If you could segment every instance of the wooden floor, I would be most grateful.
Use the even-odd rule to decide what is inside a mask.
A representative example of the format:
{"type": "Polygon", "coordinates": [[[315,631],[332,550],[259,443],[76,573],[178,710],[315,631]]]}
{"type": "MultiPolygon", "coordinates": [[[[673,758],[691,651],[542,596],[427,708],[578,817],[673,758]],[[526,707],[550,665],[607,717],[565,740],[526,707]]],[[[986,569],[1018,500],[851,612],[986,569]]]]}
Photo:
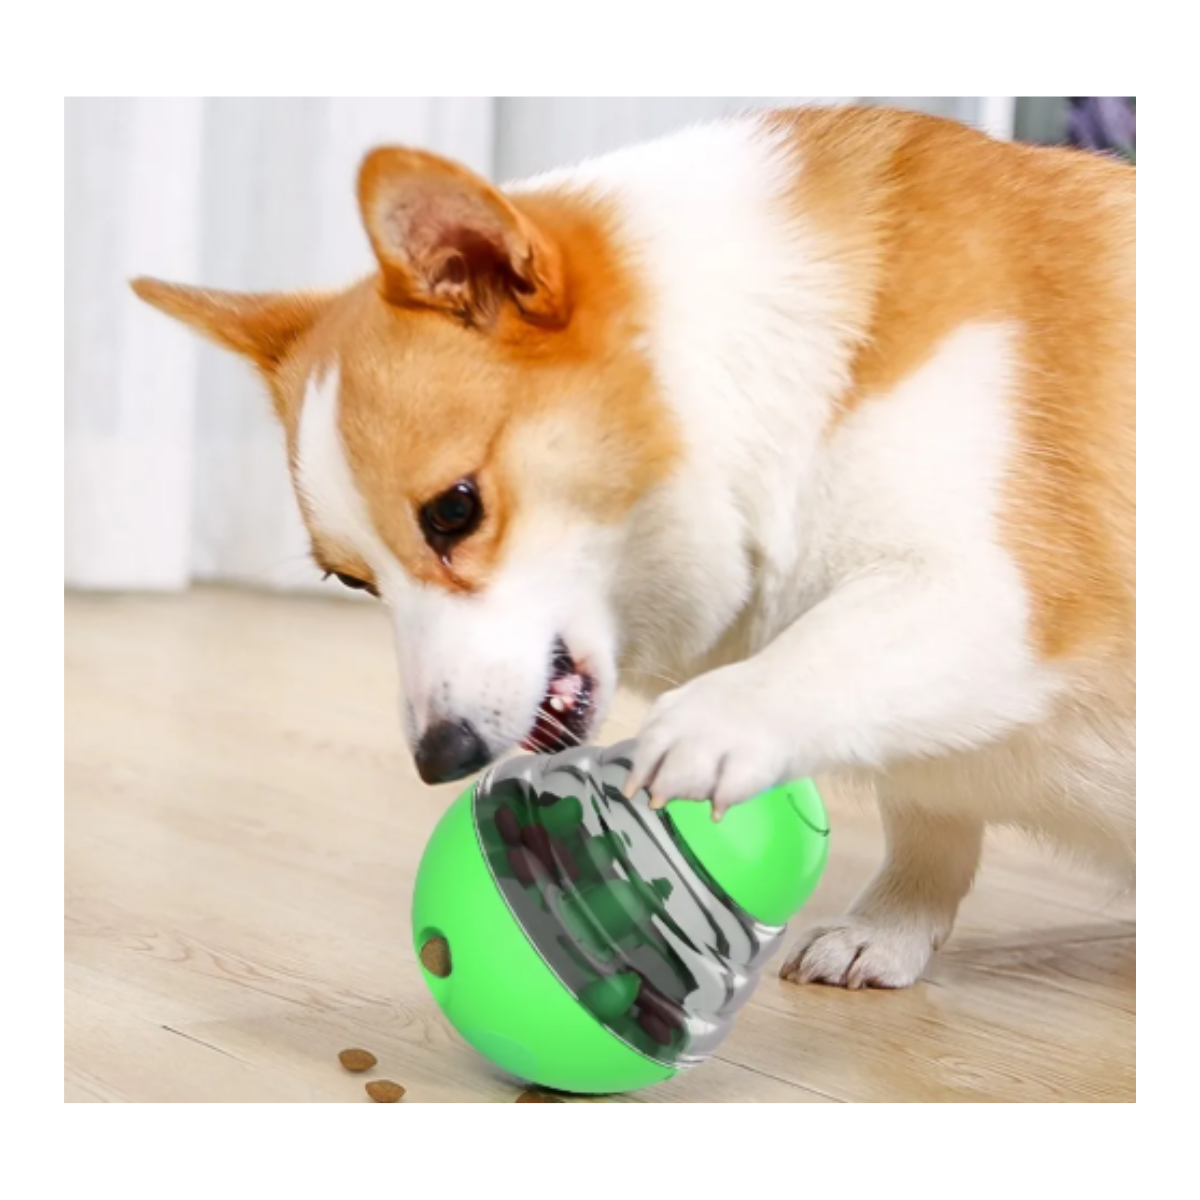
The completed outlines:
{"type": "MultiPolygon", "coordinates": [[[[366,1046],[380,1059],[378,1072],[408,1088],[406,1103],[514,1100],[520,1089],[458,1040],[425,992],[409,942],[409,894],[421,848],[454,789],[421,786],[402,743],[390,632],[374,605],[201,590],[177,598],[69,597],[66,624],[66,1098],[81,1101],[365,1101],[362,1079],[341,1071],[335,1057],[344,1046],[366,1046]]],[[[1133,1100],[1135,1092],[1135,936],[1132,901],[1016,842],[996,840],[951,942],[919,986],[898,994],[800,988],[766,977],[717,1059],[668,1084],[622,1101],[728,1101],[1133,1100]]],[[[878,861],[881,843],[873,815],[830,795],[834,841],[827,875],[802,920],[837,915],[878,861]]],[[[626,700],[604,733],[610,741],[634,732],[638,709],[626,700]]]]}

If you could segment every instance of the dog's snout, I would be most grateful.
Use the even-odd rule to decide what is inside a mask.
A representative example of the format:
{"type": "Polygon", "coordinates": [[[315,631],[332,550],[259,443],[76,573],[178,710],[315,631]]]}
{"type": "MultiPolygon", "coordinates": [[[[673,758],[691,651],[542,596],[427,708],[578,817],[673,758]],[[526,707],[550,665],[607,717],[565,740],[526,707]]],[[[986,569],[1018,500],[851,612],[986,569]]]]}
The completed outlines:
{"type": "Polygon", "coordinates": [[[444,720],[430,726],[422,736],[415,752],[416,766],[423,781],[430,784],[443,783],[463,778],[486,766],[491,757],[483,740],[469,722],[444,720]]]}

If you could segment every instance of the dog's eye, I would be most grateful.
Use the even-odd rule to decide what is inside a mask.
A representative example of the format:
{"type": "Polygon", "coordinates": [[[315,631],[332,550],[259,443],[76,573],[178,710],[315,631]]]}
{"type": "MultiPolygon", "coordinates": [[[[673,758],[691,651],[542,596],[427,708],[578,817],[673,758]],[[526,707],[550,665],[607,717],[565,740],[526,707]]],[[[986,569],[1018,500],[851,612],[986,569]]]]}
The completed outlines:
{"type": "Polygon", "coordinates": [[[477,487],[473,480],[466,479],[460,481],[420,508],[419,518],[423,533],[430,546],[441,555],[445,555],[451,545],[474,532],[482,520],[483,510],[477,487]]]}
{"type": "Polygon", "coordinates": [[[339,572],[326,572],[324,578],[334,577],[347,588],[366,591],[373,596],[378,596],[378,592],[375,586],[361,579],[339,572]]]}

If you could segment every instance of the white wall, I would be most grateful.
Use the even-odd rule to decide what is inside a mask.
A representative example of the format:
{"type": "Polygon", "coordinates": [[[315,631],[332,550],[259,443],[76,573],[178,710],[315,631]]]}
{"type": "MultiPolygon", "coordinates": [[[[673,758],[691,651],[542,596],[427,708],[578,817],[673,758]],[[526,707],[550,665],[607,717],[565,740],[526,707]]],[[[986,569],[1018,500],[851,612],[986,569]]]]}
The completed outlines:
{"type": "Polygon", "coordinates": [[[536,173],[579,158],[601,154],[644,139],[656,137],[690,123],[754,107],[817,103],[869,103],[914,108],[967,121],[1000,136],[1011,136],[1011,98],[969,97],[931,98],[900,97],[882,98],[836,97],[733,97],[729,98],[507,98],[497,101],[495,166],[498,179],[509,180],[536,173]]]}

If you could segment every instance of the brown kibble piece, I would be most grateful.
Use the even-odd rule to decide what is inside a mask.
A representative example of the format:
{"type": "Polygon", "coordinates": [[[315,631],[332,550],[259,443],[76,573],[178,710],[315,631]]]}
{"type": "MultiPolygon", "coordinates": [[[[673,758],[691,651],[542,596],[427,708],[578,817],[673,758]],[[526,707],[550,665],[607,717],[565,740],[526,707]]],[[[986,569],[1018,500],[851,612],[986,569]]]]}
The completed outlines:
{"type": "Polygon", "coordinates": [[[636,1001],[639,1008],[650,1013],[659,1020],[671,1027],[682,1029],[686,1022],[684,1013],[646,981],[644,977],[639,976],[639,989],[636,1001]]]}
{"type": "Polygon", "coordinates": [[[523,846],[510,848],[508,852],[508,861],[511,869],[518,880],[525,887],[533,886],[537,881],[537,860],[533,854],[523,846]]]}
{"type": "Polygon", "coordinates": [[[365,1089],[368,1095],[373,1101],[381,1103],[394,1103],[402,1099],[406,1093],[406,1088],[390,1080],[372,1080],[365,1085],[365,1089]]]}
{"type": "Polygon", "coordinates": [[[510,845],[521,845],[521,827],[516,816],[508,806],[500,806],[495,815],[495,821],[498,831],[505,842],[510,845]]]}
{"type": "Polygon", "coordinates": [[[561,1103],[562,1101],[557,1097],[551,1096],[537,1091],[527,1090],[519,1095],[514,1102],[519,1103],[561,1103]]]}
{"type": "Polygon", "coordinates": [[[656,1042],[661,1045],[666,1046],[670,1044],[672,1039],[672,1033],[670,1027],[660,1018],[647,1010],[643,1009],[637,1018],[639,1026],[656,1042]]]}
{"type": "Polygon", "coordinates": [[[527,849],[534,854],[548,873],[553,874],[555,868],[553,852],[549,833],[543,826],[532,825],[524,828],[521,833],[521,840],[527,849]]]}
{"type": "Polygon", "coordinates": [[[572,882],[577,882],[582,877],[572,855],[560,839],[554,837],[542,826],[530,825],[521,830],[520,837],[524,846],[552,876],[564,876],[572,882]]]}
{"type": "Polygon", "coordinates": [[[359,1048],[352,1048],[341,1051],[338,1056],[339,1062],[348,1072],[360,1073],[369,1070],[377,1064],[377,1058],[369,1051],[359,1048]]]}
{"type": "Polygon", "coordinates": [[[578,883],[581,878],[581,872],[568,848],[559,838],[551,837],[551,846],[553,857],[561,872],[571,883],[578,883]]]}
{"type": "Polygon", "coordinates": [[[451,973],[451,961],[450,948],[447,940],[440,936],[433,936],[426,940],[419,951],[419,957],[422,964],[428,972],[438,978],[447,978],[451,973]]]}

